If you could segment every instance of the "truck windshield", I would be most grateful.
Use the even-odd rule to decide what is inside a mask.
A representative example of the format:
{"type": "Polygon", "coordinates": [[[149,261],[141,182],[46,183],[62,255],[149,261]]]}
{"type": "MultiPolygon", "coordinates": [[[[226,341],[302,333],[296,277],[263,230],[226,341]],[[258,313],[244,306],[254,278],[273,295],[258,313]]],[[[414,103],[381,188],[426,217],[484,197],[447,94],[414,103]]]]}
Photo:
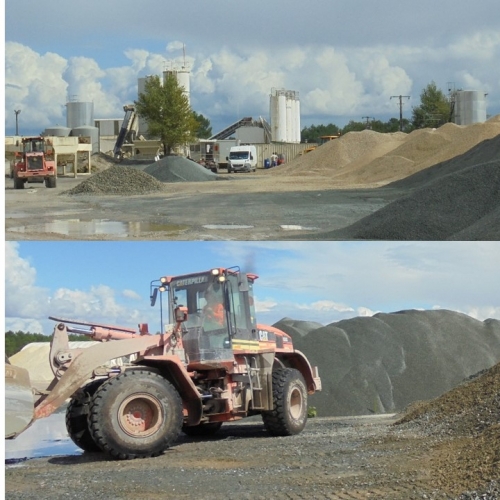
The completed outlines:
{"type": "Polygon", "coordinates": [[[24,143],[24,151],[25,153],[36,152],[44,152],[45,148],[44,141],[38,140],[33,140],[24,143]]]}
{"type": "Polygon", "coordinates": [[[188,328],[199,327],[203,327],[205,332],[220,330],[228,331],[226,313],[224,306],[223,286],[219,283],[213,280],[212,276],[206,275],[200,275],[200,276],[183,280],[173,281],[171,290],[172,310],[178,306],[185,306],[188,310],[188,318],[184,325],[188,328]]]}
{"type": "Polygon", "coordinates": [[[247,151],[239,151],[235,152],[230,152],[229,159],[232,160],[244,160],[249,158],[249,152],[247,151]]]}

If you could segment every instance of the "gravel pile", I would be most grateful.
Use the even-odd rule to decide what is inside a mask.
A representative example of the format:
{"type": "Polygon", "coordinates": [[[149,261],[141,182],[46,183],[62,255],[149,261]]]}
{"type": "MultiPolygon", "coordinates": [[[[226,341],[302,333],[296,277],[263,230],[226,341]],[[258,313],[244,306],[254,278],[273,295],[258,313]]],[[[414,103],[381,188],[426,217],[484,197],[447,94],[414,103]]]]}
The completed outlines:
{"type": "Polygon", "coordinates": [[[70,190],[63,193],[70,195],[88,194],[95,195],[142,195],[161,191],[165,189],[165,185],[150,175],[134,168],[116,165],[108,168],[100,172],[93,175],[70,190]]]}
{"type": "MultiPolygon", "coordinates": [[[[381,185],[405,178],[415,173],[463,154],[481,142],[500,135],[500,115],[483,122],[467,126],[461,126],[449,123],[437,129],[421,129],[408,134],[401,133],[383,134],[367,130],[360,132],[350,132],[340,138],[326,143],[309,153],[297,158],[286,164],[266,171],[266,175],[321,175],[329,178],[336,185],[381,185]]],[[[475,163],[482,163],[489,160],[483,159],[475,163]]]]}
{"type": "Polygon", "coordinates": [[[431,456],[432,472],[436,486],[456,493],[468,490],[459,498],[499,498],[500,486],[495,481],[500,479],[500,362],[475,377],[433,400],[412,405],[395,425],[416,426],[426,431],[429,435],[450,436],[431,456]],[[476,497],[469,491],[480,487],[483,491],[476,491],[476,497]]]}
{"type": "Polygon", "coordinates": [[[402,180],[392,183],[389,187],[410,190],[408,195],[398,199],[372,214],[343,229],[317,235],[317,239],[417,240],[500,240],[500,134],[494,138],[486,140],[460,156],[428,168],[402,180]]]}
{"type": "Polygon", "coordinates": [[[160,181],[168,183],[175,182],[198,182],[220,180],[221,177],[195,162],[186,158],[173,155],[163,157],[163,158],[156,162],[145,167],[143,171],[160,181]]]}
{"type": "Polygon", "coordinates": [[[311,404],[316,406],[319,416],[341,416],[402,411],[409,403],[436,397],[451,389],[467,377],[485,368],[489,368],[500,360],[500,320],[479,321],[460,313],[445,310],[431,311],[406,310],[401,312],[354,318],[333,323],[319,328],[312,324],[310,330],[306,333],[306,322],[295,323],[287,317],[274,325],[292,336],[296,348],[306,354],[312,365],[318,366],[324,390],[311,397],[311,404]]]}

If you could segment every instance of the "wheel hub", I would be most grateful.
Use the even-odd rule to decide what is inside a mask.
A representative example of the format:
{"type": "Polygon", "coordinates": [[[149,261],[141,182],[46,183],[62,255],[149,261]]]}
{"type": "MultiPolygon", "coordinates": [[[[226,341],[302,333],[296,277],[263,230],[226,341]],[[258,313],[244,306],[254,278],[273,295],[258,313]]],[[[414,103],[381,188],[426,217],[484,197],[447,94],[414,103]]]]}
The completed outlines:
{"type": "Polygon", "coordinates": [[[119,410],[119,422],[120,426],[124,432],[131,436],[138,437],[145,437],[154,434],[160,427],[163,415],[160,400],[149,394],[134,394],[125,399],[121,404],[119,410]]]}

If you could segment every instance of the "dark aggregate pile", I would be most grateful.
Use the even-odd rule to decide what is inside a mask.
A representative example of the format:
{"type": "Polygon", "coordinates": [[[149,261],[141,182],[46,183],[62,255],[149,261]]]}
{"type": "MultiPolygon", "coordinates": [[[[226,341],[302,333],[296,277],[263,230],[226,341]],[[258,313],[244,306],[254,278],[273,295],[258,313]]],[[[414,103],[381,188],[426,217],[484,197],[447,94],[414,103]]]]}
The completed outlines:
{"type": "Polygon", "coordinates": [[[221,177],[195,162],[180,156],[170,155],[164,157],[158,161],[145,167],[143,171],[160,181],[168,183],[177,182],[198,182],[220,180],[221,177]]]}
{"type": "Polygon", "coordinates": [[[318,416],[342,416],[401,411],[412,402],[434,398],[453,388],[466,378],[500,361],[500,320],[479,321],[460,313],[445,310],[427,311],[406,310],[388,314],[382,313],[369,317],[359,317],[334,323],[310,330],[305,334],[307,322],[296,322],[286,318],[273,325],[292,335],[295,348],[305,353],[312,365],[318,366],[324,390],[310,397],[310,404],[317,408],[318,416]]]}
{"type": "Polygon", "coordinates": [[[408,195],[400,198],[374,213],[345,228],[317,235],[321,239],[413,240],[500,240],[500,135],[481,143],[464,154],[426,169],[387,186],[411,191],[408,195]]]}
{"type": "Polygon", "coordinates": [[[161,191],[165,189],[165,185],[150,175],[134,168],[116,165],[93,175],[70,190],[63,193],[71,195],[86,194],[97,195],[101,194],[106,195],[142,195],[161,191]]]}
{"type": "Polygon", "coordinates": [[[446,436],[442,445],[433,450],[431,457],[431,470],[435,485],[446,490],[459,492],[468,490],[459,497],[464,500],[471,498],[498,499],[500,494],[500,486],[497,482],[500,478],[500,362],[485,370],[434,400],[416,403],[409,408],[395,425],[409,430],[416,426],[430,436],[446,436]]]}

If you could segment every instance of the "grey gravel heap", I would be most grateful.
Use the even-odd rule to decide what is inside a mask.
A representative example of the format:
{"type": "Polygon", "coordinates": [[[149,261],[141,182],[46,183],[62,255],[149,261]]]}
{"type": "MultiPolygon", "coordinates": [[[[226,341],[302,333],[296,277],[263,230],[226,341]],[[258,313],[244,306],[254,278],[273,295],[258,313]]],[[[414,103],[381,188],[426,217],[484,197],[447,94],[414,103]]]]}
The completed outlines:
{"type": "Polygon", "coordinates": [[[212,172],[204,167],[193,161],[183,157],[172,155],[164,157],[158,161],[145,167],[143,171],[149,174],[161,182],[171,183],[172,182],[198,182],[220,180],[220,176],[212,172]]]}
{"type": "Polygon", "coordinates": [[[408,310],[387,314],[377,314],[371,317],[358,317],[333,323],[319,328],[313,328],[304,335],[306,321],[298,325],[285,318],[274,325],[292,336],[295,348],[305,353],[312,364],[318,367],[324,390],[311,397],[310,405],[316,406],[319,416],[358,415],[400,411],[412,402],[436,397],[457,385],[465,378],[500,361],[500,321],[491,319],[482,322],[460,313],[445,310],[429,311],[408,310]]]}
{"type": "Polygon", "coordinates": [[[418,240],[500,240],[500,135],[492,139],[483,142],[465,154],[434,166],[387,186],[409,189],[411,194],[398,199],[372,214],[343,229],[315,235],[319,239],[418,240]]]}
{"type": "Polygon", "coordinates": [[[136,169],[123,166],[112,166],[112,167],[93,175],[70,190],[62,193],[72,195],[84,194],[99,195],[141,195],[155,192],[159,192],[165,189],[165,185],[150,175],[146,173],[136,169]]]}

